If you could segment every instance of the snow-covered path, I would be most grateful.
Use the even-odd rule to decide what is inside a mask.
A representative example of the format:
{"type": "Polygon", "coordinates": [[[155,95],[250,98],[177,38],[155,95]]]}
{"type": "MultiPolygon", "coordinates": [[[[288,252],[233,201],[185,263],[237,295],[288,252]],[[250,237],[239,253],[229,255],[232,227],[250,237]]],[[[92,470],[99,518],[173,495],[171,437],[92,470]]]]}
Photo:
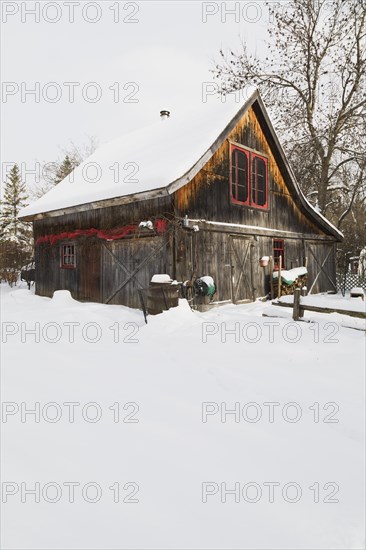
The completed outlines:
{"type": "Polygon", "coordinates": [[[24,288],[11,290],[2,284],[2,331],[2,547],[9,549],[346,549],[364,549],[364,394],[365,332],[343,327],[342,317],[318,316],[315,323],[293,323],[280,308],[261,303],[222,307],[207,313],[193,313],[183,301],[178,308],[152,318],[146,326],[141,313],[124,307],[79,303],[61,291],[52,300],[36,296],[24,288]],[[261,316],[265,309],[271,316],[278,308],[281,318],[261,316]]]}

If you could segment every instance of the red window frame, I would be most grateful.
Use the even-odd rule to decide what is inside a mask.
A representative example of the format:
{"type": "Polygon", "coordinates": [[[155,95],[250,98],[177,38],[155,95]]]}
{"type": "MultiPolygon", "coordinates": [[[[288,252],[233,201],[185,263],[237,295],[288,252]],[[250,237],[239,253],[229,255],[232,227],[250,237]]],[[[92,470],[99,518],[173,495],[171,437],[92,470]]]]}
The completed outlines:
{"type": "Polygon", "coordinates": [[[283,239],[273,239],[273,257],[274,269],[278,270],[279,266],[279,257],[281,256],[282,258],[281,269],[285,269],[285,243],[283,239]]]}
{"type": "Polygon", "coordinates": [[[267,210],[268,206],[268,158],[236,145],[232,144],[230,152],[230,195],[232,203],[248,206],[258,209],[267,210]],[[233,159],[235,151],[239,151],[246,156],[248,165],[247,176],[247,187],[248,193],[246,201],[241,201],[237,199],[238,195],[238,162],[234,163],[233,159]],[[265,197],[265,201],[263,205],[258,203],[258,172],[253,169],[257,158],[263,161],[265,166],[265,183],[264,187],[265,197]],[[233,193],[233,189],[236,185],[236,198],[233,193]],[[253,189],[256,193],[256,197],[253,199],[253,189]],[[235,172],[235,181],[232,177],[235,172]],[[255,184],[254,182],[254,178],[256,178],[255,184]]]}
{"type": "Polygon", "coordinates": [[[63,243],[65,244],[61,244],[61,267],[67,269],[75,269],[76,267],[76,247],[75,243],[63,243]]]}
{"type": "Polygon", "coordinates": [[[268,160],[264,157],[255,153],[251,153],[251,204],[255,207],[261,209],[268,209],[268,160]],[[264,185],[265,201],[262,206],[262,204],[258,204],[258,193],[259,189],[258,180],[258,174],[259,176],[258,170],[254,170],[253,166],[254,166],[258,159],[263,161],[265,167],[264,172],[264,179],[265,177],[264,185]],[[253,190],[256,194],[256,200],[253,199],[253,190]],[[254,178],[256,181],[254,186],[254,178]]]}
{"type": "Polygon", "coordinates": [[[231,153],[231,162],[230,191],[232,203],[233,202],[237,204],[248,205],[250,204],[250,158],[249,151],[236,146],[232,146],[231,153]],[[239,187],[238,166],[238,162],[236,162],[234,166],[233,157],[236,151],[237,151],[245,155],[247,162],[246,186],[247,186],[247,201],[240,201],[237,197],[239,196],[239,192],[238,187],[239,187]],[[234,196],[233,191],[233,187],[237,188],[236,189],[236,197],[234,196]],[[233,181],[233,173],[235,169],[235,181],[233,181]]]}

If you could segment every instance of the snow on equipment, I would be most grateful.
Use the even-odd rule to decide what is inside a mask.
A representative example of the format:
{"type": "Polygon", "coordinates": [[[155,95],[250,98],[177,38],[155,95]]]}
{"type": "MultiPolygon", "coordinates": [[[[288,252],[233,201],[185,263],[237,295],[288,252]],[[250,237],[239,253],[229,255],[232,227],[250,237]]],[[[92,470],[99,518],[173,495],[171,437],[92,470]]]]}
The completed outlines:
{"type": "Polygon", "coordinates": [[[204,276],[197,278],[194,282],[194,288],[197,294],[198,295],[203,296],[207,296],[212,300],[213,297],[216,292],[216,287],[213,278],[210,276],[204,276]]]}
{"type": "Polygon", "coordinates": [[[352,298],[356,298],[360,297],[364,302],[365,296],[365,295],[364,291],[362,287],[353,287],[350,292],[350,297],[352,298]]]}
{"type": "Polygon", "coordinates": [[[179,285],[174,281],[171,278],[168,274],[155,274],[152,278],[149,287],[146,292],[147,301],[146,302],[146,308],[144,307],[147,311],[148,314],[155,315],[161,313],[161,312],[178,306],[179,296],[179,285]]]}

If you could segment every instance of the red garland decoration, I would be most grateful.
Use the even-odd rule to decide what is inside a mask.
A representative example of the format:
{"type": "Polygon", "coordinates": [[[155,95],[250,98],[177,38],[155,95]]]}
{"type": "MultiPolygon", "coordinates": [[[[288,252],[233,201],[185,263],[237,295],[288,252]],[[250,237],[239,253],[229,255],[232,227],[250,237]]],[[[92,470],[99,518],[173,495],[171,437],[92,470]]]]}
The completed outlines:
{"type": "MultiPolygon", "coordinates": [[[[60,240],[71,239],[81,236],[89,237],[94,236],[109,241],[120,239],[135,231],[139,227],[136,225],[128,225],[121,228],[110,230],[100,230],[92,228],[84,230],[78,229],[71,232],[64,232],[57,234],[46,235],[38,238],[35,244],[37,245],[41,244],[48,243],[52,246],[53,245],[60,240]]],[[[160,234],[166,231],[168,224],[167,220],[163,219],[157,219],[155,225],[156,232],[160,234]]]]}
{"type": "Polygon", "coordinates": [[[167,230],[168,224],[167,220],[165,219],[157,219],[155,223],[155,228],[158,234],[159,233],[163,233],[167,230]]]}

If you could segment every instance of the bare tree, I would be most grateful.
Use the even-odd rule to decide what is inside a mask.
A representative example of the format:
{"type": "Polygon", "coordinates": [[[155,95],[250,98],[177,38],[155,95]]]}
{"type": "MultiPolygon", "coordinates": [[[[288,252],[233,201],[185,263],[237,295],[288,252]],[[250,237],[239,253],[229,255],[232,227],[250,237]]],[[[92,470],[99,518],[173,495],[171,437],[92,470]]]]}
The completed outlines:
{"type": "Polygon", "coordinates": [[[364,201],[366,194],[364,182],[366,163],[365,145],[366,131],[366,57],[365,53],[366,9],[365,0],[294,0],[290,3],[268,4],[272,22],[268,28],[269,38],[267,54],[261,58],[249,54],[243,42],[239,52],[220,52],[220,59],[213,71],[221,83],[222,94],[230,93],[254,84],[260,91],[273,116],[275,125],[293,167],[298,180],[308,198],[315,204],[339,226],[352,210],[355,201],[364,201]]]}

